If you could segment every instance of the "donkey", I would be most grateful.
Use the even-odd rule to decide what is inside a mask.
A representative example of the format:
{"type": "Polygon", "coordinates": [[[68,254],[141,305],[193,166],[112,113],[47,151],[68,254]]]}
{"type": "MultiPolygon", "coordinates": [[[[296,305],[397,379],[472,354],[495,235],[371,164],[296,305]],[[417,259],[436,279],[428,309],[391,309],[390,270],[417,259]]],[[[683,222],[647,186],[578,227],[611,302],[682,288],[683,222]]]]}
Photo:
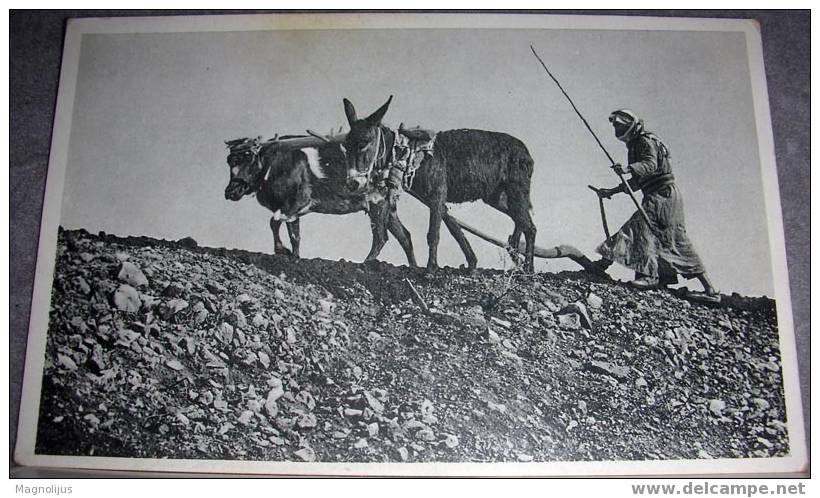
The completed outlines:
{"type": "MultiPolygon", "coordinates": [[[[437,250],[442,219],[467,259],[468,270],[475,269],[477,259],[458,222],[447,214],[445,202],[460,203],[481,200],[510,217],[516,226],[508,241],[509,247],[518,249],[522,232],[525,238],[525,270],[532,273],[536,230],[531,217],[530,186],[534,163],[525,145],[519,140],[507,134],[473,129],[460,129],[441,132],[436,135],[432,153],[425,156],[416,170],[412,183],[404,187],[429,207],[430,211],[427,239],[429,248],[427,268],[431,270],[437,268],[437,250]]],[[[363,191],[377,178],[384,175],[384,171],[393,167],[396,133],[381,122],[392,100],[392,96],[379,109],[365,119],[358,119],[354,106],[348,99],[342,99],[350,130],[346,138],[348,189],[353,192],[363,191]]],[[[417,135],[417,130],[398,130],[411,141],[425,138],[417,135]]]]}
{"type": "MultiPolygon", "coordinates": [[[[416,263],[410,234],[399,219],[395,206],[387,201],[385,189],[375,186],[364,188],[353,194],[346,189],[345,159],[341,144],[328,142],[321,146],[286,150],[275,142],[261,143],[259,139],[243,138],[225,142],[229,149],[227,160],[230,170],[230,179],[225,191],[225,199],[236,201],[247,195],[255,194],[259,204],[273,212],[270,222],[274,240],[274,253],[289,254],[279,237],[280,225],[286,221],[291,243],[292,255],[299,257],[300,235],[299,218],[308,213],[343,214],[365,211],[370,215],[373,236],[371,249],[364,262],[373,262],[388,239],[387,230],[398,240],[407,257],[409,265],[415,267],[416,263]]],[[[283,136],[281,141],[307,136],[283,136]]]]}

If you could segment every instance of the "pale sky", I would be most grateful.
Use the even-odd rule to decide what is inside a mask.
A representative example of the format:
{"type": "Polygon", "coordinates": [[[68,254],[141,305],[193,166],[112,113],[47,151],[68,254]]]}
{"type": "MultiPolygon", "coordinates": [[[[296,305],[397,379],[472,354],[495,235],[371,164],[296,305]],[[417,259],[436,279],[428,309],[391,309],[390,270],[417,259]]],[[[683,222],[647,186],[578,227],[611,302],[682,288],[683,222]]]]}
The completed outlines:
{"type": "MultiPolygon", "coordinates": [[[[616,186],[606,158],[528,48],[531,43],[574,100],[613,157],[625,162],[626,147],[615,139],[607,119],[610,111],[627,106],[637,112],[670,149],[673,169],[686,203],[687,230],[720,291],[773,295],[768,236],[745,36],[739,32],[711,32],[467,29],[341,30],[84,35],[70,140],[61,224],[65,227],[171,239],[191,236],[201,244],[272,253],[269,213],[252,198],[233,203],[222,196],[229,177],[224,140],[249,136],[300,133],[309,128],[325,132],[346,124],[341,98],[348,97],[363,117],[394,95],[384,123],[437,129],[474,128],[509,133],[525,142],[535,161],[532,194],[538,245],[572,244],[591,256],[603,237],[597,198],[585,185],[616,186]]],[[[312,214],[302,218],[302,256],[361,261],[370,247],[370,229],[365,213],[340,216],[312,214]]],[[[452,214],[505,240],[513,222],[482,203],[455,206],[452,214]]],[[[405,194],[398,211],[413,237],[418,263],[427,263],[427,209],[405,194]]],[[[613,233],[635,210],[625,195],[606,202],[609,224],[613,233]]],[[[438,263],[456,267],[465,259],[446,229],[442,229],[438,263]]],[[[498,249],[468,235],[482,267],[501,267],[503,257],[498,249]]],[[[407,264],[399,244],[392,237],[379,258],[397,264],[407,264]]],[[[576,268],[570,261],[535,260],[540,272],[576,268]]]]}

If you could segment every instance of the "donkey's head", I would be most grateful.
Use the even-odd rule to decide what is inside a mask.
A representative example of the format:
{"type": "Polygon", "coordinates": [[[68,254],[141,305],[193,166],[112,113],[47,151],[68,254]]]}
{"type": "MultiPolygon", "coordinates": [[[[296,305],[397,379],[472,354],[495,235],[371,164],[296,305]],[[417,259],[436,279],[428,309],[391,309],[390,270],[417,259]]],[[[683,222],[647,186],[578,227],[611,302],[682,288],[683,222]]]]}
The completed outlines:
{"type": "Polygon", "coordinates": [[[244,196],[257,191],[264,177],[265,170],[261,156],[261,138],[242,138],[225,142],[229,150],[227,161],[230,171],[230,178],[229,183],[225,190],[225,198],[236,202],[244,196]]]}
{"type": "Polygon", "coordinates": [[[388,156],[387,144],[381,126],[381,121],[387,111],[392,99],[391,95],[386,103],[369,116],[363,119],[358,119],[353,105],[347,98],[343,99],[345,112],[350,126],[350,131],[346,137],[345,144],[347,163],[347,188],[354,193],[363,189],[367,185],[374,170],[384,169],[388,156]]]}

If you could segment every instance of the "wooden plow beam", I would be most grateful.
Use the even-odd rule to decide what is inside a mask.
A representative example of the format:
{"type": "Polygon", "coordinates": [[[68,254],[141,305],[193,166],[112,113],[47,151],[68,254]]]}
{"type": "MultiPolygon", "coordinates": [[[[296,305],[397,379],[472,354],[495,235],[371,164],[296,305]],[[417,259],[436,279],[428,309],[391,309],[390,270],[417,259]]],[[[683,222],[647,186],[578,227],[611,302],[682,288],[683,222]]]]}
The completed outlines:
{"type": "MultiPolygon", "coordinates": [[[[539,258],[552,259],[567,257],[589,271],[594,268],[593,262],[588,258],[579,250],[573,246],[567,245],[560,245],[548,248],[543,248],[536,245],[534,249],[534,256],[539,258]]],[[[508,244],[450,215],[451,218],[464,230],[492,244],[505,249],[509,248],[508,244]]],[[[526,245],[525,241],[521,240],[517,249],[519,252],[524,253],[526,245]]]]}

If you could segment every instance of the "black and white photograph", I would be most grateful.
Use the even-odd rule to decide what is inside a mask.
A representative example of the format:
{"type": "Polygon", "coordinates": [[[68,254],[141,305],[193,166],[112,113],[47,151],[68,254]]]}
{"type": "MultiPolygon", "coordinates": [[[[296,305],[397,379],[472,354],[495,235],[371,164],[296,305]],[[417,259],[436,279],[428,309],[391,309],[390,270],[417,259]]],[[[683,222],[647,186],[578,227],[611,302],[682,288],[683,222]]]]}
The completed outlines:
{"type": "Polygon", "coordinates": [[[67,26],[41,229],[15,459],[22,465],[94,469],[331,475],[576,475],[798,472],[807,462],[781,210],[759,28],[752,20],[498,14],[414,14],[290,14],[71,19],[67,26]]]}

